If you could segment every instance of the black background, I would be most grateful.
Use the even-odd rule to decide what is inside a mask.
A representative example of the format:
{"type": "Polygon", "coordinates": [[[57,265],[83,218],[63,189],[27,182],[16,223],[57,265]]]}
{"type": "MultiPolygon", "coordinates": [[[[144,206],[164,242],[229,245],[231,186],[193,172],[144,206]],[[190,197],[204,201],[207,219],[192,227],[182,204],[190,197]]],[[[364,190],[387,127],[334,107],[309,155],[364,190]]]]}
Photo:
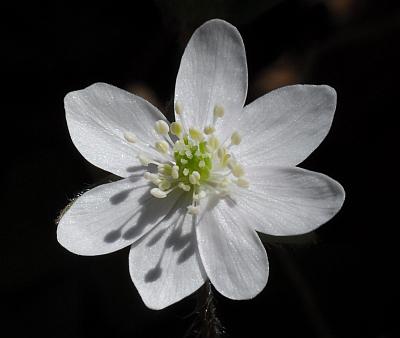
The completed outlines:
{"type": "Polygon", "coordinates": [[[149,310],[144,305],[130,279],[128,269],[128,248],[106,256],[90,257],[74,256],[57,243],[55,219],[70,198],[108,175],[88,164],[70,142],[62,106],[64,94],[98,81],[107,82],[145,96],[163,111],[169,113],[179,61],[187,41],[196,27],[209,18],[218,17],[226,19],[238,27],[245,41],[249,71],[249,101],[278,86],[295,83],[329,84],[338,91],[338,103],[334,124],[326,140],[301,166],[333,176],[345,187],[347,198],[342,210],[335,218],[312,234],[288,239],[264,238],[270,261],[270,279],[264,291],[252,301],[231,301],[216,293],[217,311],[229,337],[399,337],[399,293],[397,231],[398,191],[396,187],[399,175],[397,137],[399,126],[395,121],[399,112],[400,8],[395,1],[328,0],[322,1],[154,1],[126,3],[73,2],[19,3],[3,7],[1,13],[1,132],[2,184],[0,337],[182,337],[196,317],[190,315],[196,304],[196,294],[162,311],[149,310]]]}

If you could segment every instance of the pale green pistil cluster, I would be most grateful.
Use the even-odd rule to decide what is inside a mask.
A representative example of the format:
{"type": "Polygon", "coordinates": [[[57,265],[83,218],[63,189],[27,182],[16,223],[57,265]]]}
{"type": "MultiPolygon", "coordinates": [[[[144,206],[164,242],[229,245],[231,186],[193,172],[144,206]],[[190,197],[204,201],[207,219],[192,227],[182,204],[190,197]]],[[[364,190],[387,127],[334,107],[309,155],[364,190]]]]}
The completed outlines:
{"type": "Polygon", "coordinates": [[[210,173],[212,168],[212,154],[207,151],[208,146],[206,141],[201,141],[198,145],[189,140],[189,139],[186,135],[182,140],[176,141],[174,149],[174,158],[176,163],[179,164],[179,178],[181,182],[188,184],[193,184],[189,178],[194,173],[195,175],[199,174],[199,182],[205,182],[210,177],[210,173]]]}
{"type": "MultiPolygon", "coordinates": [[[[215,135],[215,120],[223,116],[223,108],[216,106],[214,110],[214,120],[213,125],[205,127],[203,132],[193,127],[186,131],[179,122],[173,122],[170,126],[162,120],[156,121],[154,129],[163,139],[155,142],[154,148],[165,157],[166,161],[162,163],[150,159],[142,154],[137,155],[140,161],[145,167],[150,163],[157,164],[157,173],[145,172],[144,177],[158,187],[150,189],[151,194],[157,198],[165,198],[172,190],[179,189],[192,194],[192,204],[187,207],[190,214],[197,214],[200,201],[211,191],[220,194],[229,193],[229,184],[236,183],[239,187],[247,188],[249,183],[244,177],[245,173],[244,169],[233,157],[229,151],[231,146],[239,145],[242,137],[236,132],[232,133],[229,146],[222,145],[215,135]],[[175,136],[177,140],[173,142],[169,134],[175,136]]],[[[137,143],[138,139],[134,134],[127,132],[123,135],[128,143],[137,143]]],[[[181,114],[181,109],[176,107],[176,113],[181,114]]]]}

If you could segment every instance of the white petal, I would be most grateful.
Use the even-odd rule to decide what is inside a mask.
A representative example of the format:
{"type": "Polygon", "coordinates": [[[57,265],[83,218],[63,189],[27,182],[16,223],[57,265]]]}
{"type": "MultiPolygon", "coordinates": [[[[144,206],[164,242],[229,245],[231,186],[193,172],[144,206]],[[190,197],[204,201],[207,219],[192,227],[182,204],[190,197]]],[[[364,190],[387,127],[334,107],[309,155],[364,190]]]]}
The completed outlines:
{"type": "Polygon", "coordinates": [[[207,22],[195,31],[184,52],[177,77],[175,91],[175,105],[179,105],[183,111],[182,115],[176,115],[176,119],[181,121],[185,128],[194,127],[201,129],[212,122],[214,106],[218,105],[224,108],[226,119],[237,111],[241,111],[245,101],[247,92],[247,67],[245,51],[242,39],[237,29],[230,24],[222,20],[215,19],[207,22]]]}
{"type": "Polygon", "coordinates": [[[176,214],[169,219],[165,219],[161,224],[154,229],[143,238],[132,245],[129,257],[129,262],[131,277],[144,302],[149,308],[156,309],[162,309],[176,302],[196,291],[204,282],[207,278],[201,263],[198,251],[195,231],[192,222],[192,216],[189,215],[183,216],[182,210],[176,210],[176,214]]]}
{"type": "Polygon", "coordinates": [[[325,138],[330,128],[333,118],[336,105],[336,93],[334,89],[328,86],[296,85],[281,88],[273,91],[256,100],[246,107],[241,115],[236,119],[231,120],[231,125],[227,126],[226,130],[237,129],[243,137],[242,142],[238,148],[239,159],[249,165],[279,165],[290,166],[299,164],[311,154],[325,138]]]}
{"type": "Polygon", "coordinates": [[[210,201],[212,205],[208,205],[208,211],[204,213],[196,228],[200,254],[204,267],[209,278],[212,283],[219,292],[225,296],[232,299],[247,299],[255,297],[264,287],[267,283],[269,267],[266,252],[258,236],[254,230],[246,226],[245,218],[241,214],[237,214],[233,211],[241,206],[233,204],[231,200],[227,199],[222,199],[216,205],[214,201],[210,201]]]}
{"type": "Polygon", "coordinates": [[[104,83],[96,83],[82,90],[71,92],[67,94],[64,100],[68,127],[73,142],[82,155],[90,162],[98,167],[122,177],[128,177],[140,164],[137,158],[137,153],[142,153],[153,159],[160,159],[160,154],[147,145],[154,145],[155,139],[154,125],[157,120],[165,120],[164,116],[153,106],[145,100],[128,92],[104,83]],[[136,135],[138,142],[131,144],[123,137],[127,133],[132,133],[136,135]]]}
{"type": "Polygon", "coordinates": [[[156,199],[150,195],[148,182],[140,176],[136,177],[133,176],[113,183],[101,185],[85,193],[76,200],[60,220],[57,231],[57,237],[60,244],[73,253],[90,256],[113,252],[131,244],[150,230],[164,218],[175,204],[180,192],[173,192],[164,199],[156,199]]]}
{"type": "Polygon", "coordinates": [[[261,232],[272,235],[295,235],[302,234],[312,231],[332,218],[340,209],[344,201],[345,195],[343,187],[337,182],[328,176],[296,167],[256,167],[247,169],[247,177],[250,182],[249,189],[236,189],[235,201],[241,207],[236,210],[246,217],[246,224],[261,232]]]}

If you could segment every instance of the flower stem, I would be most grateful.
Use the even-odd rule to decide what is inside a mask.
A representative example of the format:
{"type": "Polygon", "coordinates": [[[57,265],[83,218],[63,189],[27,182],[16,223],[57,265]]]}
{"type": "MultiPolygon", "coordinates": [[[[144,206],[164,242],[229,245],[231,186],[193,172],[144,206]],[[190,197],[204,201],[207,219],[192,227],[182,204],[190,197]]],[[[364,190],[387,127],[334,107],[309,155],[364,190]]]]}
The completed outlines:
{"type": "Polygon", "coordinates": [[[216,314],[216,305],[215,300],[213,294],[211,283],[207,280],[204,285],[199,290],[197,294],[198,295],[196,308],[193,313],[196,317],[184,336],[186,338],[192,337],[201,338],[215,338],[222,337],[225,331],[219,319],[216,314]]]}

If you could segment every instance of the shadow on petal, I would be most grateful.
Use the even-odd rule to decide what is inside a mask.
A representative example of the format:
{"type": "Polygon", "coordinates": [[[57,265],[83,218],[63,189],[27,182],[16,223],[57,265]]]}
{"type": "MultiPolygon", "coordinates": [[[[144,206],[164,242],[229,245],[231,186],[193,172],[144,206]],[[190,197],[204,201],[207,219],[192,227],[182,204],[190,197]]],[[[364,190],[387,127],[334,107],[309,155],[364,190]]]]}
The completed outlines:
{"type": "Polygon", "coordinates": [[[160,266],[160,264],[157,264],[156,267],[153,268],[146,273],[145,278],[145,282],[148,283],[154,282],[160,278],[162,274],[162,269],[160,266]]]}
{"type": "Polygon", "coordinates": [[[116,241],[120,238],[121,238],[121,229],[117,229],[117,230],[110,231],[104,238],[104,242],[111,243],[115,242],[116,241]]]}
{"type": "Polygon", "coordinates": [[[168,261],[167,265],[171,269],[173,269],[174,264],[178,265],[183,263],[196,254],[196,240],[194,222],[192,218],[188,221],[192,224],[185,223],[186,217],[191,217],[186,214],[186,206],[175,211],[175,216],[178,212],[178,217],[173,220],[163,229],[155,233],[152,233],[148,235],[146,247],[150,247],[156,245],[162,246],[159,258],[155,267],[150,269],[145,275],[145,282],[153,282],[156,278],[161,278],[162,272],[162,263],[166,258],[168,261]],[[160,274],[155,274],[157,270],[160,274]]]}

